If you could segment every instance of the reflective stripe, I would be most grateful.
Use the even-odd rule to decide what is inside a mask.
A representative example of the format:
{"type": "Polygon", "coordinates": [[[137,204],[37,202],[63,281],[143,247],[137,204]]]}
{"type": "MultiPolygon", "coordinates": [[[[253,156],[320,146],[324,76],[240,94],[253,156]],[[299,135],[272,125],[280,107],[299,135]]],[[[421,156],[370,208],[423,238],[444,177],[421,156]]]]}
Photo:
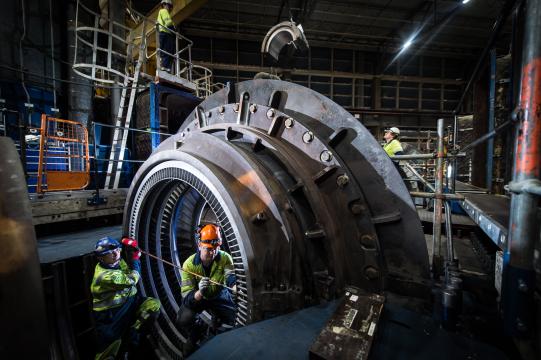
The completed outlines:
{"type": "Polygon", "coordinates": [[[225,269],[224,273],[226,277],[232,274],[234,274],[234,270],[232,269],[225,269]]]}
{"type": "Polygon", "coordinates": [[[390,156],[394,156],[397,152],[401,152],[404,150],[403,149],[400,143],[397,139],[394,139],[387,143],[383,146],[384,151],[390,156]]]}
{"type": "MultiPolygon", "coordinates": [[[[201,262],[196,254],[189,256],[183,264],[183,268],[181,286],[181,293],[184,298],[191,290],[196,290],[199,279],[200,278],[190,274],[188,272],[199,275],[204,276],[206,275],[201,262]]],[[[226,284],[226,278],[231,279],[235,279],[232,257],[227,253],[220,250],[213,261],[209,276],[210,280],[222,284],[226,284]]],[[[205,292],[206,298],[213,298],[219,294],[223,286],[216,285],[211,283],[205,292]]]]}
{"type": "Polygon", "coordinates": [[[117,305],[121,304],[127,300],[130,296],[135,294],[131,294],[132,288],[127,288],[115,293],[113,297],[108,299],[98,300],[94,299],[93,305],[93,309],[98,311],[101,309],[113,307],[117,305]]]}
{"type": "Polygon", "coordinates": [[[129,298],[137,294],[137,288],[134,286],[137,282],[140,276],[138,272],[134,270],[130,270],[124,260],[121,260],[120,265],[118,269],[107,269],[97,264],[92,283],[91,290],[93,297],[93,309],[96,311],[101,311],[121,305],[129,298]]]}
{"type": "Polygon", "coordinates": [[[181,287],[190,286],[194,286],[194,284],[192,280],[190,279],[183,279],[181,282],[181,287]]]}
{"type": "Polygon", "coordinates": [[[167,28],[171,28],[174,24],[171,18],[169,11],[163,8],[159,10],[157,22],[157,23],[162,26],[159,26],[159,31],[162,32],[171,33],[171,31],[167,28]]]}

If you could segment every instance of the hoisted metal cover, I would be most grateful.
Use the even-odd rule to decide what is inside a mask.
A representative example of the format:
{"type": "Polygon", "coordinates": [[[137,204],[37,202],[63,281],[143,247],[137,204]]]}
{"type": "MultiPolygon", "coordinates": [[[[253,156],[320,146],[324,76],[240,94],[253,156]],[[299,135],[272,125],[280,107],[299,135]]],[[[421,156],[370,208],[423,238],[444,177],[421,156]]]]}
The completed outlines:
{"type": "Polygon", "coordinates": [[[291,56],[295,50],[303,51],[308,49],[309,47],[308,43],[301,25],[297,25],[291,21],[284,21],[271,28],[267,33],[262,44],[261,51],[264,54],[268,54],[277,61],[279,60],[279,56],[283,49],[288,46],[292,47],[288,52],[287,56],[291,56]]]}

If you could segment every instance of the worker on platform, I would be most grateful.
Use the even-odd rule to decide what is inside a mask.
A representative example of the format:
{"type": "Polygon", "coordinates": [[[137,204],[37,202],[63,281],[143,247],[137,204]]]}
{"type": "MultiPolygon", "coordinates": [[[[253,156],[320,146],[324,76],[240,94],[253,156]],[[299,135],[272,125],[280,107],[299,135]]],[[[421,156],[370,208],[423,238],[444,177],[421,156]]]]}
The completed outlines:
{"type": "Polygon", "coordinates": [[[150,297],[144,298],[138,293],[136,285],[140,278],[140,252],[137,246],[137,241],[129,238],[122,238],[122,245],[117,240],[110,237],[103,237],[96,244],[94,252],[98,260],[91,286],[91,291],[93,298],[93,312],[96,324],[97,338],[97,353],[94,359],[114,359],[118,355],[123,340],[125,340],[124,348],[131,352],[137,350],[140,335],[146,333],[159,314],[160,304],[158,300],[150,297]],[[121,259],[121,246],[125,249],[126,260],[121,259]]]}
{"type": "Polygon", "coordinates": [[[384,151],[390,156],[401,155],[403,154],[403,149],[401,144],[398,138],[400,134],[400,130],[396,127],[392,127],[389,129],[385,130],[384,137],[385,143],[383,146],[384,151]]]}
{"type": "Polygon", "coordinates": [[[161,70],[170,71],[173,58],[170,54],[175,54],[175,26],[171,18],[170,13],[173,7],[172,0],[162,0],[160,4],[161,8],[158,14],[157,20],[159,35],[159,45],[162,52],[160,52],[161,70]]]}
{"type": "Polygon", "coordinates": [[[181,281],[182,304],[177,317],[177,324],[189,334],[188,353],[194,349],[199,336],[195,327],[195,315],[207,309],[214,314],[225,324],[234,326],[236,314],[236,305],[235,301],[236,291],[236,278],[233,263],[231,256],[220,248],[222,241],[219,227],[213,224],[208,224],[198,228],[196,235],[198,239],[198,251],[192,255],[183,263],[181,281]]]}

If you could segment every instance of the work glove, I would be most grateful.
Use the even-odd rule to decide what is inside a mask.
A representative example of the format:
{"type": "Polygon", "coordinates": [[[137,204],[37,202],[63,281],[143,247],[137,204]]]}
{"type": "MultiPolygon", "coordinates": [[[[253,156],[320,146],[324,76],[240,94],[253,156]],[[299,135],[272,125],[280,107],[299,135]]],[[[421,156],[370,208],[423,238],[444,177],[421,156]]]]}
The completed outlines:
{"type": "Polygon", "coordinates": [[[127,254],[128,258],[132,260],[139,260],[141,256],[141,252],[138,246],[137,240],[131,238],[126,237],[122,238],[121,243],[123,244],[127,254]]]}
{"type": "Polygon", "coordinates": [[[204,277],[199,281],[198,288],[199,290],[203,296],[204,297],[206,297],[206,292],[208,291],[210,284],[210,280],[208,277],[204,277]]]}

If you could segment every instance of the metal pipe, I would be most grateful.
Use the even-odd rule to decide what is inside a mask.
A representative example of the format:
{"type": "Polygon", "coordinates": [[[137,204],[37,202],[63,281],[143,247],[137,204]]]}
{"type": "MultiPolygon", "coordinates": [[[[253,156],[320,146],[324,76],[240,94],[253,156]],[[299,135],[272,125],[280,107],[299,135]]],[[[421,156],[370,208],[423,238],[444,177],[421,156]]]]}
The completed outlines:
{"type": "MultiPolygon", "coordinates": [[[[495,122],[495,105],[496,97],[495,99],[496,85],[496,49],[492,49],[490,52],[490,65],[489,88],[489,98],[488,121],[488,131],[490,132],[494,130],[495,122]]],[[[494,154],[494,138],[487,139],[486,156],[486,166],[485,183],[487,188],[491,192],[492,190],[494,154]]]]}
{"type": "MultiPolygon", "coordinates": [[[[529,335],[534,331],[533,314],[535,310],[533,301],[535,285],[534,253],[536,242],[539,236],[539,224],[537,217],[538,196],[529,192],[524,191],[519,193],[512,193],[509,224],[509,235],[504,255],[502,303],[505,329],[510,335],[520,337],[529,335]]],[[[512,181],[519,184],[538,180],[541,175],[541,113],[539,109],[541,105],[541,0],[525,0],[524,22],[525,26],[523,48],[520,100],[519,104],[520,110],[518,135],[515,145],[515,168],[512,181]]]]}
{"type": "MultiPolygon", "coordinates": [[[[450,187],[450,191],[454,192],[456,188],[456,182],[458,170],[457,167],[457,162],[456,158],[451,159],[452,173],[450,187]]],[[[457,150],[458,138],[457,140],[459,124],[457,115],[454,116],[453,139],[453,151],[457,151],[457,150]]]]}
{"type": "MultiPolygon", "coordinates": [[[[393,160],[415,160],[434,159],[438,157],[438,153],[431,153],[427,154],[412,154],[400,155],[396,155],[389,157],[393,160]]],[[[457,154],[448,153],[446,154],[442,154],[442,158],[449,158],[464,157],[466,156],[465,152],[461,152],[457,154]]]]}
{"type": "Polygon", "coordinates": [[[435,188],[427,180],[423,178],[423,176],[418,173],[412,165],[408,163],[404,163],[403,165],[405,165],[414,175],[415,176],[428,188],[433,192],[435,191],[435,188]]]}
{"type": "Polygon", "coordinates": [[[411,191],[410,194],[413,197],[424,198],[428,198],[432,199],[433,198],[443,200],[463,200],[465,199],[463,195],[457,194],[442,193],[438,195],[439,194],[428,192],[421,192],[411,191]]]}
{"type": "Polygon", "coordinates": [[[26,102],[30,104],[30,96],[25,85],[25,80],[23,71],[24,69],[23,43],[23,42],[26,36],[26,22],[25,5],[25,1],[21,0],[22,19],[23,31],[20,38],[19,43],[19,58],[21,74],[21,83],[26,96],[26,102]]]}
{"type": "Polygon", "coordinates": [[[434,205],[433,228],[432,251],[433,256],[432,259],[432,270],[434,271],[435,256],[441,257],[441,232],[442,210],[442,200],[441,196],[443,193],[443,160],[444,146],[443,142],[444,130],[444,120],[440,118],[437,123],[437,155],[435,177],[435,196],[434,205]]]}
{"type": "Polygon", "coordinates": [[[541,196],[541,180],[537,179],[529,179],[517,183],[512,181],[507,187],[508,190],[513,193],[520,193],[524,192],[541,196]]]}
{"type": "Polygon", "coordinates": [[[446,259],[449,263],[450,262],[454,260],[454,250],[452,234],[452,220],[451,207],[449,201],[444,201],[445,210],[446,232],[446,244],[447,254],[446,259]]]}
{"type": "MultiPolygon", "coordinates": [[[[171,136],[173,135],[169,133],[155,132],[157,131],[130,128],[129,131],[131,131],[145,133],[155,134],[167,136],[171,136]]],[[[124,129],[124,127],[120,126],[113,125],[101,123],[99,122],[93,122],[94,125],[98,125],[102,127],[113,128],[117,128],[124,129]]]]}
{"type": "Polygon", "coordinates": [[[53,83],[53,105],[56,112],[57,108],[57,104],[56,87],[56,83],[54,79],[56,76],[55,66],[54,45],[54,38],[53,19],[53,15],[52,0],[49,0],[49,13],[50,27],[51,59],[51,63],[53,83]]]}
{"type": "Polygon", "coordinates": [[[461,150],[463,153],[481,144],[489,139],[493,138],[496,134],[513,124],[513,119],[509,119],[493,130],[489,132],[467,145],[463,148],[461,150]]]}
{"type": "Polygon", "coordinates": [[[94,157],[94,172],[93,170],[94,177],[95,189],[96,193],[95,198],[99,201],[100,198],[99,193],[99,189],[100,187],[98,183],[98,160],[97,162],[98,155],[97,151],[98,151],[97,145],[96,126],[95,122],[92,122],[93,137],[94,157]]]}
{"type": "Polygon", "coordinates": [[[487,43],[481,54],[478,58],[476,65],[468,82],[464,89],[461,97],[458,102],[454,112],[458,113],[467,94],[469,90],[473,83],[477,78],[481,69],[485,59],[489,51],[493,46],[501,30],[505,24],[508,16],[512,11],[517,1],[515,0],[507,0],[503,6],[498,16],[493,25],[491,34],[487,43]]]}

